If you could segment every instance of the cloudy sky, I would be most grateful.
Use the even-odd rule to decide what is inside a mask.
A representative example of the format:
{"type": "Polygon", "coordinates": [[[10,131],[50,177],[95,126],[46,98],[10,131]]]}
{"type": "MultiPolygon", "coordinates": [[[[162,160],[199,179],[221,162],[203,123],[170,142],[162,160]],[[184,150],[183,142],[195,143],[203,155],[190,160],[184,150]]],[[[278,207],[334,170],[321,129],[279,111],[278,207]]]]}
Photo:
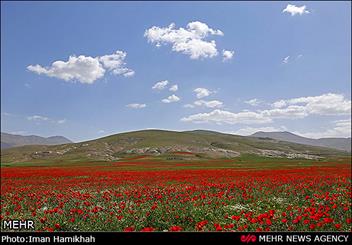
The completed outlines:
{"type": "Polygon", "coordinates": [[[351,2],[225,2],[144,2],[50,2],[44,3],[16,2],[1,2],[1,131],[25,135],[34,134],[43,136],[62,135],[76,141],[91,139],[119,132],[150,128],[177,130],[205,129],[244,135],[260,131],[289,131],[308,137],[349,137],[351,133],[351,30],[351,2]]]}

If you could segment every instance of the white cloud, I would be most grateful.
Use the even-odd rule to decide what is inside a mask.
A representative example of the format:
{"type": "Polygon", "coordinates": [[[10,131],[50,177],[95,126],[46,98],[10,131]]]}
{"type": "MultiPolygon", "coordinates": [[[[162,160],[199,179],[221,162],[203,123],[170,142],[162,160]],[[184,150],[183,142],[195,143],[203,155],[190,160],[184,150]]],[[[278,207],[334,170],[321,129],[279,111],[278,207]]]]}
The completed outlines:
{"type": "Polygon", "coordinates": [[[116,51],[114,54],[101,56],[102,57],[98,57],[99,61],[103,64],[104,68],[116,75],[122,75],[126,77],[134,76],[135,72],[134,71],[130,69],[125,67],[126,63],[124,61],[127,55],[127,53],[122,51],[116,51]]]}
{"type": "Polygon", "coordinates": [[[208,58],[212,57],[217,56],[218,52],[216,46],[215,40],[207,41],[206,39],[208,36],[213,35],[224,36],[223,32],[219,30],[215,30],[211,28],[206,24],[198,21],[188,23],[186,29],[182,28],[176,29],[174,23],[172,23],[167,27],[160,27],[154,26],[150,28],[145,31],[144,35],[150,43],[155,43],[157,47],[168,44],[172,44],[172,50],[176,52],[180,52],[184,54],[189,55],[191,59],[208,58]]]}
{"type": "Polygon", "coordinates": [[[146,104],[133,103],[131,104],[126,105],[126,107],[134,109],[139,109],[147,107],[146,106],[146,104]]]}
{"type": "Polygon", "coordinates": [[[15,131],[9,132],[12,134],[19,135],[23,135],[27,133],[28,132],[24,131],[20,130],[21,131],[15,131]]]}
{"type": "Polygon", "coordinates": [[[165,99],[162,100],[163,103],[169,103],[176,102],[180,100],[180,98],[173,94],[173,95],[170,96],[165,99]]]}
{"type": "Polygon", "coordinates": [[[197,21],[193,22],[190,22],[187,26],[189,31],[190,30],[193,33],[195,33],[197,37],[204,37],[208,35],[209,34],[214,35],[218,35],[222,36],[224,35],[222,31],[209,28],[207,24],[197,21]]]}
{"type": "Polygon", "coordinates": [[[222,52],[223,58],[223,62],[224,62],[233,58],[234,54],[234,51],[227,50],[223,50],[222,52]]]}
{"type": "Polygon", "coordinates": [[[192,59],[198,59],[202,57],[206,58],[208,57],[212,57],[216,56],[218,52],[217,53],[216,44],[214,40],[213,40],[209,42],[205,42],[201,40],[196,39],[192,39],[194,40],[191,40],[186,43],[181,43],[176,46],[176,51],[182,52],[185,54],[190,55],[191,60],[192,59]]]}
{"type": "Polygon", "coordinates": [[[213,93],[214,92],[207,90],[209,89],[203,88],[197,88],[193,91],[196,93],[196,97],[200,99],[201,98],[206,97],[213,93]]]}
{"type": "Polygon", "coordinates": [[[319,139],[317,138],[325,138],[344,137],[351,137],[351,119],[346,119],[348,120],[338,120],[333,122],[334,125],[333,128],[327,129],[323,131],[317,132],[308,132],[304,133],[298,132],[293,132],[304,137],[319,139]]]}
{"type": "Polygon", "coordinates": [[[267,110],[263,110],[259,112],[264,116],[272,119],[277,118],[286,119],[290,119],[303,118],[307,116],[308,116],[308,112],[307,112],[305,107],[303,106],[291,105],[285,108],[276,108],[267,110]]]}
{"type": "Polygon", "coordinates": [[[281,108],[285,106],[286,106],[286,102],[284,100],[280,100],[278,101],[277,101],[273,103],[272,102],[272,107],[277,108],[281,108]]]}
{"type": "Polygon", "coordinates": [[[261,104],[263,102],[260,100],[255,98],[247,101],[245,101],[243,102],[252,106],[257,106],[261,104]]]}
{"type": "Polygon", "coordinates": [[[6,112],[1,112],[1,116],[14,116],[14,114],[6,112]]]}
{"type": "Polygon", "coordinates": [[[241,123],[246,124],[254,124],[267,123],[272,122],[270,118],[265,117],[259,113],[246,111],[241,112],[237,113],[234,113],[227,111],[217,109],[207,113],[201,113],[182,118],[181,121],[185,122],[202,123],[231,124],[237,124],[241,123]]]}
{"type": "Polygon", "coordinates": [[[167,86],[169,82],[166,80],[158,82],[152,87],[152,89],[157,90],[162,90],[167,86]]]}
{"type": "Polygon", "coordinates": [[[77,81],[84,84],[91,84],[105,75],[106,71],[110,71],[112,73],[116,75],[122,75],[126,77],[133,76],[135,71],[125,67],[126,63],[123,61],[126,57],[126,53],[121,51],[116,51],[114,54],[95,57],[95,58],[88,56],[81,55],[77,57],[75,56],[70,56],[68,61],[56,61],[52,63],[50,67],[43,67],[40,65],[30,65],[26,68],[30,71],[42,75],[40,74],[46,75],[50,77],[54,77],[66,81],[77,81]]]}
{"type": "Polygon", "coordinates": [[[230,112],[229,111],[215,110],[209,113],[205,113],[195,114],[181,119],[182,121],[189,122],[200,122],[215,123],[219,124],[224,123],[230,124],[245,123],[249,124],[252,123],[265,123],[273,121],[275,119],[295,119],[304,118],[311,115],[332,116],[351,115],[351,101],[344,98],[344,96],[340,94],[335,94],[329,93],[318,96],[302,97],[285,100],[280,100],[273,103],[271,109],[259,110],[255,112],[248,110],[236,113],[230,112]]]}
{"type": "Polygon", "coordinates": [[[303,54],[298,54],[300,55],[295,56],[295,58],[290,56],[285,57],[282,61],[283,64],[287,64],[292,62],[290,61],[294,62],[292,61],[297,61],[303,57],[303,54]]]}
{"type": "Polygon", "coordinates": [[[218,108],[223,106],[223,102],[216,100],[206,101],[202,100],[198,100],[194,102],[194,105],[199,106],[204,106],[210,108],[218,108]]]}
{"type": "Polygon", "coordinates": [[[241,135],[246,136],[251,135],[259,131],[265,132],[269,132],[286,131],[287,129],[287,128],[283,126],[279,127],[275,127],[270,126],[266,127],[245,127],[238,130],[229,132],[229,133],[237,135],[241,135]]]}
{"type": "Polygon", "coordinates": [[[328,94],[323,94],[319,96],[300,97],[287,100],[283,100],[273,103],[273,107],[274,106],[282,105],[283,108],[286,104],[289,105],[288,108],[292,105],[300,105],[304,111],[308,114],[325,115],[351,115],[351,100],[346,99],[342,94],[326,93],[328,94]]]}
{"type": "Polygon", "coordinates": [[[58,124],[62,124],[66,123],[67,120],[66,119],[62,119],[57,121],[58,124]]]}
{"type": "Polygon", "coordinates": [[[176,84],[174,85],[169,88],[169,91],[176,92],[178,89],[178,85],[176,84]]]}
{"type": "Polygon", "coordinates": [[[284,58],[282,62],[285,64],[289,63],[289,60],[290,56],[288,56],[284,58]]]}
{"type": "Polygon", "coordinates": [[[45,116],[37,115],[32,115],[34,116],[29,116],[28,115],[27,120],[31,121],[42,122],[48,122],[58,124],[62,124],[66,123],[67,120],[65,119],[55,120],[45,116]]]}
{"type": "Polygon", "coordinates": [[[193,108],[196,107],[192,104],[186,104],[182,107],[189,108],[193,108]]]}
{"type": "Polygon", "coordinates": [[[32,115],[34,116],[29,116],[28,115],[27,120],[34,121],[48,121],[49,119],[48,117],[37,115],[32,115]]]}
{"type": "Polygon", "coordinates": [[[60,61],[56,61],[52,63],[51,67],[43,67],[39,65],[34,65],[36,66],[31,65],[27,67],[27,69],[40,75],[44,74],[50,77],[55,77],[67,81],[78,81],[82,83],[92,84],[96,80],[104,76],[105,71],[104,69],[97,59],[88,56],[88,57],[81,55],[77,57],[75,56],[70,56],[68,62],[60,61]]]}
{"type": "Polygon", "coordinates": [[[286,12],[291,14],[291,16],[293,16],[297,14],[301,15],[310,13],[307,9],[306,11],[306,6],[304,5],[300,7],[294,5],[288,4],[285,9],[283,9],[282,13],[286,12]]]}
{"type": "Polygon", "coordinates": [[[341,94],[328,93],[317,96],[301,97],[285,100],[280,100],[273,103],[272,104],[273,109],[269,109],[261,111],[260,113],[267,117],[274,118],[286,118],[291,119],[298,118],[302,118],[306,117],[310,115],[321,115],[325,116],[340,115],[351,115],[351,101],[347,99],[341,94]]]}

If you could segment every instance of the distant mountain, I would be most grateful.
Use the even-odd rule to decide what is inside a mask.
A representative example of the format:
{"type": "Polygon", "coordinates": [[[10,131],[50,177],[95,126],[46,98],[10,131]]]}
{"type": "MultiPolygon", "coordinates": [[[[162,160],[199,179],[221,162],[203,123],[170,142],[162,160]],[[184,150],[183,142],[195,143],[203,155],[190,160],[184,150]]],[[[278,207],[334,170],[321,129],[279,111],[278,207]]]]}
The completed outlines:
{"type": "Polygon", "coordinates": [[[342,156],[349,156],[347,152],[324,147],[311,146],[276,140],[268,138],[259,138],[220,133],[218,132],[201,130],[178,132],[174,131],[156,130],[142,130],[117,134],[85,142],[65,144],[52,146],[43,145],[25,146],[7,149],[1,151],[1,161],[5,163],[43,161],[75,162],[80,161],[115,161],[122,158],[148,155],[157,156],[164,159],[190,160],[235,158],[241,155],[252,154],[267,157],[310,159],[316,160],[327,157],[342,156]]]}
{"type": "Polygon", "coordinates": [[[267,138],[275,139],[277,140],[291,142],[295,143],[315,146],[326,147],[351,152],[351,138],[327,138],[313,139],[300,136],[297,135],[289,132],[264,132],[260,131],[251,135],[252,137],[267,138]]]}
{"type": "Polygon", "coordinates": [[[46,137],[48,138],[33,135],[27,136],[17,135],[6,133],[1,133],[1,149],[3,149],[21,146],[28,145],[56,145],[60,144],[73,143],[70,140],[62,136],[58,136],[46,137]]]}

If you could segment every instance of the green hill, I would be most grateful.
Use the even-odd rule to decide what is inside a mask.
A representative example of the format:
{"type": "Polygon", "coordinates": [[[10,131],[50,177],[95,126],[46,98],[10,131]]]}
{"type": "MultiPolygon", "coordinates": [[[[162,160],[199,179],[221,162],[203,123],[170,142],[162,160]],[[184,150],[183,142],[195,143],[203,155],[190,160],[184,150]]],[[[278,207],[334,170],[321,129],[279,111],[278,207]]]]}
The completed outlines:
{"type": "Polygon", "coordinates": [[[44,161],[52,160],[69,161],[114,161],[122,158],[142,155],[167,156],[180,155],[187,159],[214,158],[232,158],[237,157],[243,154],[253,154],[270,157],[297,158],[315,159],[328,157],[341,156],[347,156],[348,153],[334,149],[304,145],[277,140],[269,138],[260,138],[240,136],[209,131],[200,130],[179,132],[174,131],[154,130],[143,130],[112,135],[94,140],[84,142],[50,146],[36,145],[17,147],[9,149],[5,149],[1,151],[1,163],[44,161]]]}

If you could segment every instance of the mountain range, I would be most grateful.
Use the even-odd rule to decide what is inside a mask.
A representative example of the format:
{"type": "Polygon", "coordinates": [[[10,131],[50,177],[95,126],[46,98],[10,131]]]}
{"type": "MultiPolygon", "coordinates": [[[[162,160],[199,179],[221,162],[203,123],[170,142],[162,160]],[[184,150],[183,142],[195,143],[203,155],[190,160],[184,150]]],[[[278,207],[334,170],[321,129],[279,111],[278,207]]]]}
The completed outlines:
{"type": "Polygon", "coordinates": [[[5,149],[1,150],[1,161],[6,163],[17,162],[52,161],[68,162],[73,161],[114,161],[123,158],[144,155],[148,155],[164,157],[168,159],[175,159],[186,158],[191,160],[195,160],[204,158],[211,159],[232,158],[237,157],[243,154],[253,154],[268,157],[291,158],[316,159],[340,156],[350,156],[348,152],[325,147],[304,145],[265,137],[241,136],[210,131],[200,130],[177,132],[178,131],[155,130],[143,130],[131,132],[121,133],[93,140],[77,143],[72,143],[57,145],[30,145],[5,149]]]}
{"type": "Polygon", "coordinates": [[[56,136],[46,137],[48,138],[33,135],[27,136],[18,135],[6,133],[1,132],[1,149],[3,149],[21,146],[30,145],[57,145],[62,144],[73,143],[70,140],[62,136],[56,136]]]}
{"type": "Polygon", "coordinates": [[[326,147],[345,151],[351,151],[351,138],[325,138],[313,139],[300,136],[297,135],[286,131],[282,132],[264,132],[260,131],[250,135],[253,137],[257,137],[270,138],[278,140],[296,143],[301,144],[316,146],[326,147]]]}

